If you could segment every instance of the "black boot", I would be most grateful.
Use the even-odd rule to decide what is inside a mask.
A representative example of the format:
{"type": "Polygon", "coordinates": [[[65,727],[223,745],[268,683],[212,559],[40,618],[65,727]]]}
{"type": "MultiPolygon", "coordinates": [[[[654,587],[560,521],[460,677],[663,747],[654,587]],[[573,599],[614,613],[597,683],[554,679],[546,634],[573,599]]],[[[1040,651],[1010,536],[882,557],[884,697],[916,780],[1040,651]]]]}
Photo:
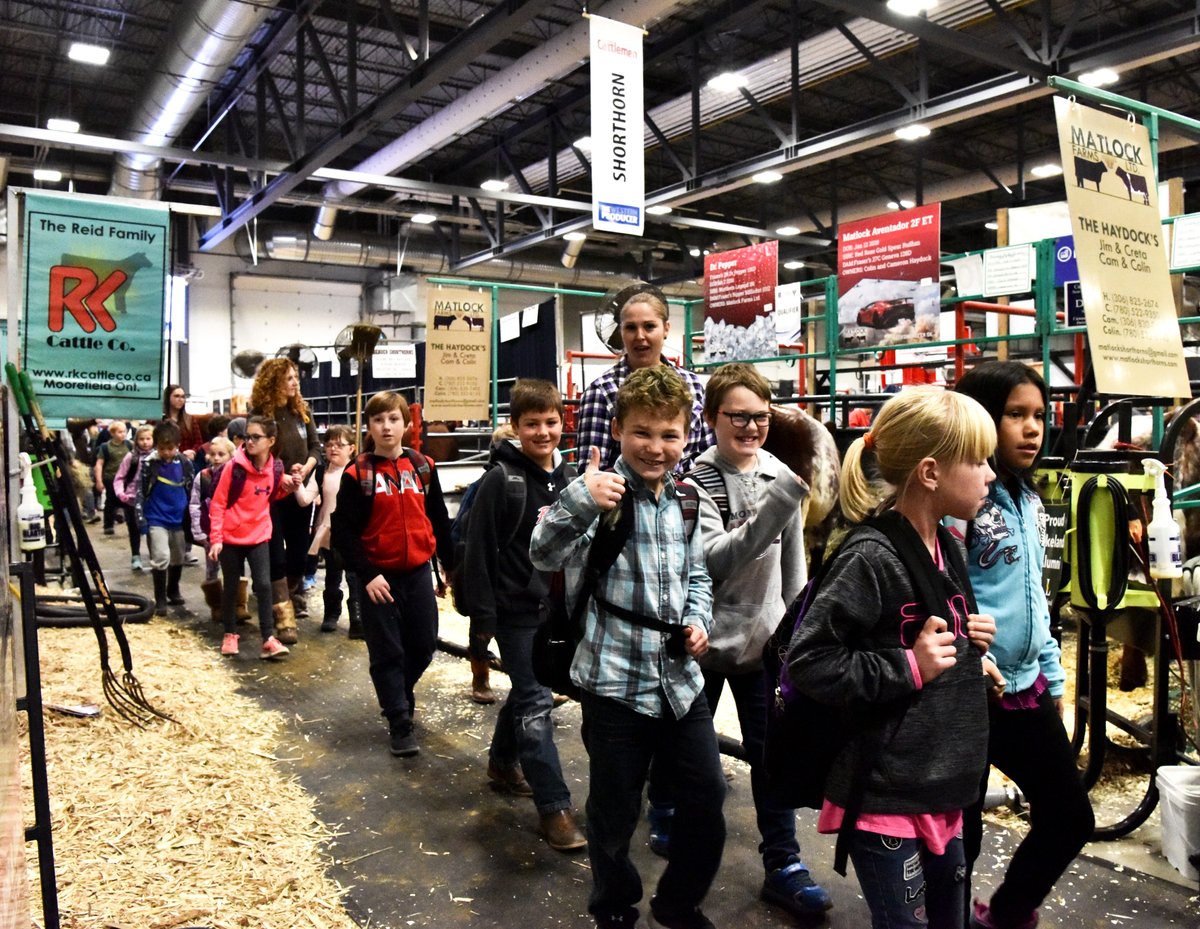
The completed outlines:
{"type": "Polygon", "coordinates": [[[167,615],[167,597],[166,593],[167,585],[167,571],[160,569],[152,569],[152,576],[155,600],[155,615],[159,616],[163,616],[167,615]]]}
{"type": "Polygon", "coordinates": [[[347,599],[348,615],[349,622],[348,639],[355,639],[360,640],[364,638],[361,608],[360,602],[354,592],[352,591],[347,599]]]}
{"type": "Polygon", "coordinates": [[[166,594],[167,603],[171,605],[183,605],[185,601],[180,591],[179,587],[183,565],[174,565],[168,567],[166,574],[167,581],[166,594]]]}
{"type": "Polygon", "coordinates": [[[322,624],[320,628],[320,632],[335,632],[341,615],[342,593],[341,589],[326,589],[323,593],[324,612],[322,624]]]}

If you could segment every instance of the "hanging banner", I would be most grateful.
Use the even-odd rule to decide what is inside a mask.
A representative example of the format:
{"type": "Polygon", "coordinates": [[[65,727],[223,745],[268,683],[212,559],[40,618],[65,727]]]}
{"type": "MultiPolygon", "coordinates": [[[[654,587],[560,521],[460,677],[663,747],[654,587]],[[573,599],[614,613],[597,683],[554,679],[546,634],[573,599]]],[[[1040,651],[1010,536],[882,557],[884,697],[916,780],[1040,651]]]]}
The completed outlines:
{"type": "Polygon", "coordinates": [[[706,362],[773,358],[779,354],[774,312],[775,294],[778,279],[778,241],[772,241],[704,256],[704,291],[705,295],[704,344],[706,362]]]}
{"type": "Polygon", "coordinates": [[[1054,99],[1063,170],[1096,383],[1098,392],[1123,396],[1160,396],[1182,398],[1191,396],[1165,250],[1148,131],[1141,125],[1061,98],[1054,99]]]}
{"type": "Polygon", "coordinates": [[[490,419],[491,349],[492,313],[491,298],[485,293],[464,289],[444,288],[431,290],[428,297],[428,313],[426,334],[425,396],[423,412],[425,420],[439,419],[451,421],[490,419]]]}
{"type": "Polygon", "coordinates": [[[645,193],[643,155],[644,126],[642,29],[592,14],[589,18],[591,113],[593,229],[639,236],[643,234],[645,193]]]}
{"type": "Polygon", "coordinates": [[[120,200],[31,192],[25,195],[24,310],[21,316],[21,365],[28,373],[49,425],[61,428],[68,417],[145,419],[161,415],[164,310],[169,259],[169,209],[164,205],[135,205],[120,200]]]}
{"type": "Polygon", "coordinates": [[[847,347],[881,345],[937,340],[940,335],[940,204],[936,203],[838,226],[838,315],[840,343],[847,347]]]}

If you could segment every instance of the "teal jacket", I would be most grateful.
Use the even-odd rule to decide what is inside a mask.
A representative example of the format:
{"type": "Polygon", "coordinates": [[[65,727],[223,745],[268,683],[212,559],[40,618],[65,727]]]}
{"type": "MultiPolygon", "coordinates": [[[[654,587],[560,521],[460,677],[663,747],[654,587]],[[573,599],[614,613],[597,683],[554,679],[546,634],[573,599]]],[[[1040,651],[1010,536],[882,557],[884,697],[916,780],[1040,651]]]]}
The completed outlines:
{"type": "Polygon", "coordinates": [[[1065,677],[1058,645],[1050,633],[1050,616],[1042,584],[1044,549],[1038,529],[1043,510],[1037,492],[1023,483],[1016,501],[1000,479],[992,482],[987,501],[969,525],[967,548],[969,572],[980,612],[994,616],[997,633],[987,656],[995,662],[1007,682],[1006,693],[1014,694],[1032,687],[1040,671],[1046,676],[1051,696],[1062,697],[1065,677]]]}

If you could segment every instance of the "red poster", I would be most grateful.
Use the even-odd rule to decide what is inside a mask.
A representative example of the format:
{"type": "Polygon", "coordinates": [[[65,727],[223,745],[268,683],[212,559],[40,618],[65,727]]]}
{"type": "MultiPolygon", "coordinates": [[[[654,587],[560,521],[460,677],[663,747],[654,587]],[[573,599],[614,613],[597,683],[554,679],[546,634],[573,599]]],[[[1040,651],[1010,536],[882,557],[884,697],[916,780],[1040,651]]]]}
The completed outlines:
{"type": "Polygon", "coordinates": [[[773,357],[779,352],[774,330],[774,309],[775,289],[778,283],[778,242],[770,242],[705,256],[705,356],[708,361],[773,357]]]}
{"type": "Polygon", "coordinates": [[[842,345],[873,345],[936,340],[939,333],[940,295],[938,283],[940,259],[940,204],[936,203],[840,225],[838,254],[839,326],[842,345]]]}

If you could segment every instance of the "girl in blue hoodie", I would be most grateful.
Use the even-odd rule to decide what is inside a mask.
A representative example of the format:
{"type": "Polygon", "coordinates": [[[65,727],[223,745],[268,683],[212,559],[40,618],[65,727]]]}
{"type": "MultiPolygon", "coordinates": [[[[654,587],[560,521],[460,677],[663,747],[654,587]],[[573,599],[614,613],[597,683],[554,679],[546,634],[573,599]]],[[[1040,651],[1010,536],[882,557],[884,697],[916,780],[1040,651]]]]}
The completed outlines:
{"type": "MultiPolygon", "coordinates": [[[[1040,500],[1028,479],[1041,453],[1048,397],[1044,381],[1035,370],[1017,362],[986,362],[965,375],[956,389],[978,401],[991,415],[997,426],[996,471],[986,502],[970,526],[967,540],[969,573],[980,611],[994,616],[997,630],[986,659],[994,663],[993,679],[1003,680],[1003,689],[994,688],[989,703],[989,762],[1017,783],[1031,806],[1031,829],[1014,854],[1006,875],[988,904],[975,902],[969,925],[986,929],[1031,929],[1038,924],[1037,909],[1093,831],[1094,818],[1062,720],[1065,673],[1061,665],[1059,645],[1051,635],[1048,605],[1042,586],[1044,551],[1039,534],[1040,500]]],[[[981,848],[982,800],[964,816],[964,844],[968,873],[981,848]]]]}

